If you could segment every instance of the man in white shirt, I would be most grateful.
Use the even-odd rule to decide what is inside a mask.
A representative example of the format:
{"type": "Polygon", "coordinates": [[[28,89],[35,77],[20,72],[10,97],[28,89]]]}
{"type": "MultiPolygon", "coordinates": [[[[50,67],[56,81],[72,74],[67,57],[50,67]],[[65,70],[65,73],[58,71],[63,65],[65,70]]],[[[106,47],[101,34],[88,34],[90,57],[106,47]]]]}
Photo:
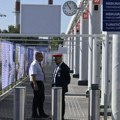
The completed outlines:
{"type": "Polygon", "coordinates": [[[49,117],[49,116],[45,114],[43,107],[44,105],[45,95],[44,90],[45,92],[44,88],[44,84],[43,82],[45,81],[45,77],[43,69],[41,65],[41,61],[43,60],[43,56],[41,52],[36,52],[35,55],[35,59],[31,64],[29,70],[29,75],[31,83],[31,85],[33,89],[34,97],[33,97],[32,112],[32,118],[40,118],[44,117],[45,118],[49,117]]]}

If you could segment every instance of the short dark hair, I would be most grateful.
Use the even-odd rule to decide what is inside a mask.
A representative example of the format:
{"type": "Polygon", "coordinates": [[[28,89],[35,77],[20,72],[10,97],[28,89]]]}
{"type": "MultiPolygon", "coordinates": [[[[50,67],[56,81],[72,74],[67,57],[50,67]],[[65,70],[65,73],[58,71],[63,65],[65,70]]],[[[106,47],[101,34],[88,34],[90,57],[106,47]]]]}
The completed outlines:
{"type": "Polygon", "coordinates": [[[40,53],[42,56],[42,52],[36,52],[35,55],[35,59],[40,53]]]}

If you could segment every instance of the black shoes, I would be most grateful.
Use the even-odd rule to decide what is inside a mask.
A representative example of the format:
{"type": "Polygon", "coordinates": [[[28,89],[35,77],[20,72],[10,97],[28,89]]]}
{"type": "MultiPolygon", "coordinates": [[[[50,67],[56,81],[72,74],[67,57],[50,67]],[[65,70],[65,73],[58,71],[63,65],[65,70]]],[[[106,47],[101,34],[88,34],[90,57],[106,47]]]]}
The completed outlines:
{"type": "Polygon", "coordinates": [[[33,119],[41,118],[41,116],[35,115],[36,116],[32,116],[33,119]]]}
{"type": "Polygon", "coordinates": [[[40,117],[43,118],[48,118],[50,116],[48,115],[44,113],[45,114],[41,114],[40,117]]]}
{"type": "Polygon", "coordinates": [[[34,119],[41,118],[48,118],[50,116],[48,115],[44,113],[44,114],[39,115],[41,116],[37,115],[31,117],[34,119]]]}

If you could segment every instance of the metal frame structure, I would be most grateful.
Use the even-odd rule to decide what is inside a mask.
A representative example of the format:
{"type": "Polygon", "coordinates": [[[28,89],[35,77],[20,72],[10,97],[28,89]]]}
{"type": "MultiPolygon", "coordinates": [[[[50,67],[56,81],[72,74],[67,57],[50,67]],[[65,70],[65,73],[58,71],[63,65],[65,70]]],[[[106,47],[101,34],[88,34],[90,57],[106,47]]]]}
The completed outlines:
{"type": "Polygon", "coordinates": [[[61,37],[65,39],[69,37],[103,37],[106,35],[102,34],[96,34],[88,35],[90,34],[85,34],[79,35],[81,34],[77,35],[79,34],[74,35],[70,34],[14,34],[4,33],[0,33],[0,39],[13,37],[17,38],[18,37],[39,37],[37,38],[42,37],[61,37]]]}
{"type": "MultiPolygon", "coordinates": [[[[6,40],[17,43],[18,42],[22,42],[18,44],[29,46],[33,45],[37,46],[44,45],[42,46],[49,45],[49,44],[49,43],[52,39],[50,38],[55,37],[59,37],[64,39],[59,39],[54,41],[60,41],[58,42],[62,41],[64,42],[69,41],[68,38],[71,37],[91,37],[97,39],[98,37],[100,41],[101,40],[102,41],[103,39],[102,38],[106,35],[102,34],[92,34],[94,35],[85,34],[79,35],[81,34],[72,35],[74,34],[30,34],[32,35],[28,34],[17,34],[19,33],[15,34],[17,33],[12,34],[8,33],[0,33],[0,41],[4,41],[4,40],[8,41],[6,40]],[[48,44],[46,43],[47,44],[37,43],[33,43],[36,42],[48,42],[48,44]],[[37,39],[27,39],[28,37],[30,38],[31,37],[39,38],[37,39]],[[26,42],[34,42],[32,43],[24,43],[26,42]]],[[[50,45],[54,45],[55,44],[51,44],[50,45]]]]}

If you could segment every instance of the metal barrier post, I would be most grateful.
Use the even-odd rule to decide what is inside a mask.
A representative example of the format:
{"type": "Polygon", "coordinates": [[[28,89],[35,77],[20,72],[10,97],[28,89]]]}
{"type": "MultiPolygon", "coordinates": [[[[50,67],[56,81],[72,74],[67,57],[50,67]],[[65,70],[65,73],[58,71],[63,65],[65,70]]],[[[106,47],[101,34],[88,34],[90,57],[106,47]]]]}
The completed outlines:
{"type": "Polygon", "coordinates": [[[100,90],[98,88],[98,84],[92,84],[90,92],[90,104],[91,102],[90,107],[90,120],[100,120],[100,90]]]}
{"type": "Polygon", "coordinates": [[[90,120],[90,91],[87,91],[86,95],[88,95],[85,97],[88,97],[88,120],[90,120]]]}
{"type": "Polygon", "coordinates": [[[17,87],[15,88],[14,97],[14,120],[24,120],[24,111],[25,101],[26,87],[17,87]]]}
{"type": "Polygon", "coordinates": [[[62,88],[60,87],[53,87],[52,90],[52,116],[53,120],[62,120],[62,88]]]}

